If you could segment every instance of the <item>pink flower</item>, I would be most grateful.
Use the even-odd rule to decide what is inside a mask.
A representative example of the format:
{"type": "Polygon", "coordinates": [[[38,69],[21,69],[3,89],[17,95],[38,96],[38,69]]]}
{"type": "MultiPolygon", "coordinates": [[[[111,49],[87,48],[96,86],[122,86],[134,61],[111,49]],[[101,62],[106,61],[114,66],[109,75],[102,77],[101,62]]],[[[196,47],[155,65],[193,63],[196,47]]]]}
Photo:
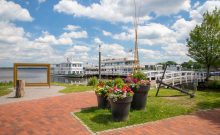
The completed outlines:
{"type": "Polygon", "coordinates": [[[136,83],[138,82],[138,79],[134,78],[133,77],[133,82],[136,83]]]}

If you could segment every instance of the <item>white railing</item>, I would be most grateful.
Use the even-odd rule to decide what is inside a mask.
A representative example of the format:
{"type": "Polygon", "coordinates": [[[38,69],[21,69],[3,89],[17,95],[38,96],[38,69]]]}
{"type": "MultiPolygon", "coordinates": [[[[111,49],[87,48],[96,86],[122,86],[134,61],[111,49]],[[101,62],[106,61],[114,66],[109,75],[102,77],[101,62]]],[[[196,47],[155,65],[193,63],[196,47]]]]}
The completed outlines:
{"type": "MultiPolygon", "coordinates": [[[[101,71],[101,75],[110,76],[126,76],[130,74],[131,74],[131,72],[125,71],[101,71]]],[[[85,71],[85,75],[97,75],[100,73],[97,71],[85,71]]]]}
{"type": "MultiPolygon", "coordinates": [[[[203,82],[205,80],[206,76],[206,72],[187,71],[166,71],[165,75],[164,76],[163,82],[174,85],[185,83],[188,83],[196,81],[199,82],[203,82]]],[[[160,80],[162,76],[163,72],[163,70],[156,71],[152,70],[154,71],[144,71],[144,72],[149,79],[150,80],[160,80]]],[[[130,74],[131,74],[131,72],[125,71],[101,71],[101,74],[107,76],[126,76],[130,74]]],[[[85,75],[97,75],[99,74],[98,71],[85,71],[85,75]]]]}
{"type": "MultiPolygon", "coordinates": [[[[165,82],[165,83],[174,85],[186,83],[191,83],[195,81],[199,82],[203,82],[205,80],[206,76],[206,72],[187,71],[167,71],[164,76],[163,82],[165,82]]],[[[163,72],[164,71],[145,71],[144,73],[148,76],[149,80],[161,80],[163,72]]]]}

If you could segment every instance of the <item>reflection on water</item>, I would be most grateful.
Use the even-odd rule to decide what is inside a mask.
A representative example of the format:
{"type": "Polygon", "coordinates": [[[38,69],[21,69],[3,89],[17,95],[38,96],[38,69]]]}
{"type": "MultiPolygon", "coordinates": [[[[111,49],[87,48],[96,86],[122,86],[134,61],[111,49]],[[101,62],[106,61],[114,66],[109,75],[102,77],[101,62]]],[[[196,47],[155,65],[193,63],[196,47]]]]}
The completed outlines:
{"type": "MultiPolygon", "coordinates": [[[[20,79],[24,80],[29,83],[35,83],[33,82],[43,83],[47,81],[47,69],[18,69],[18,79],[20,79]]],[[[65,77],[51,76],[51,82],[59,82],[75,84],[85,84],[87,83],[87,79],[85,78],[69,78],[65,77]]],[[[0,82],[6,82],[13,81],[13,69],[11,68],[3,69],[5,68],[0,68],[0,82]]]]}
{"type": "Polygon", "coordinates": [[[61,82],[65,83],[78,84],[87,84],[87,79],[85,78],[71,78],[63,77],[51,76],[51,81],[54,82],[61,82]]]}
{"type": "Polygon", "coordinates": [[[18,69],[17,73],[18,75],[18,80],[24,80],[28,83],[32,83],[36,82],[43,83],[47,82],[47,69],[18,69]]]}

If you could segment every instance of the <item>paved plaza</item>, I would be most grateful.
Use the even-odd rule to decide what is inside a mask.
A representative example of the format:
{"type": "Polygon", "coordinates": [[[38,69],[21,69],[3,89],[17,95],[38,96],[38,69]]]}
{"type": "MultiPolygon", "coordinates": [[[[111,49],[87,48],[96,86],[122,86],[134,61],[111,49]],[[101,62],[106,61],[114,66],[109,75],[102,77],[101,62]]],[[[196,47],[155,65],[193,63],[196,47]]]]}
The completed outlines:
{"type": "MultiPolygon", "coordinates": [[[[97,103],[95,93],[91,91],[87,92],[82,92],[52,97],[31,100],[25,101],[21,101],[13,103],[5,103],[0,105],[0,135],[54,135],[86,135],[92,134],[80,122],[71,115],[71,112],[78,111],[83,108],[97,106],[97,103]]],[[[99,134],[112,135],[135,135],[133,134],[142,135],[184,135],[220,135],[220,109],[214,109],[216,110],[202,111],[192,115],[179,116],[162,120],[124,128],[102,132],[97,133],[99,134]]]]}

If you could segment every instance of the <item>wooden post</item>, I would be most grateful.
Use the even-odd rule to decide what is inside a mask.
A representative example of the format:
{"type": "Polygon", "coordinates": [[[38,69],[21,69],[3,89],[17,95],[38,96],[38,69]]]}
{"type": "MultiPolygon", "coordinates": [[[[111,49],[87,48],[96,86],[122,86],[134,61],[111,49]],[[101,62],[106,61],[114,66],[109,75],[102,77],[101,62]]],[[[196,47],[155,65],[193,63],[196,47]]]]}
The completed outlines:
{"type": "Polygon", "coordinates": [[[24,96],[25,82],[24,80],[16,80],[16,93],[15,97],[17,98],[22,97],[24,96]]]}
{"type": "MultiPolygon", "coordinates": [[[[157,89],[156,95],[154,96],[158,96],[159,91],[163,80],[166,72],[167,66],[166,64],[165,66],[162,77],[159,83],[159,85],[157,89]]],[[[156,80],[156,83],[158,83],[158,80],[156,80]]]]}

